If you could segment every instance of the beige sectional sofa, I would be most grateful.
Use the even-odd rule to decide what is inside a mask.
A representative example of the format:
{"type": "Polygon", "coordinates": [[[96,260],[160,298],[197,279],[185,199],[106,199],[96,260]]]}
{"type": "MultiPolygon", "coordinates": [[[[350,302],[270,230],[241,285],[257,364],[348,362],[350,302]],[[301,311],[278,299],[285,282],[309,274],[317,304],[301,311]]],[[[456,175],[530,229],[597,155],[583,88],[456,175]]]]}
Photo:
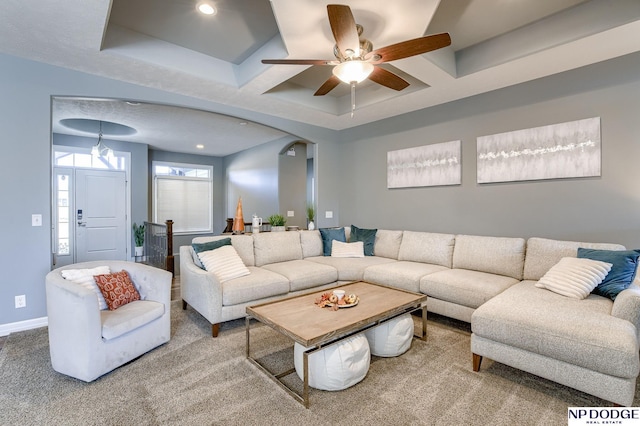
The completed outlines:
{"type": "MultiPolygon", "coordinates": [[[[247,306],[287,296],[331,287],[343,282],[361,280],[383,284],[429,295],[428,311],[472,323],[473,368],[477,371],[483,356],[569,386],[621,405],[631,405],[635,391],[635,382],[640,369],[638,342],[640,326],[640,288],[634,285],[621,293],[615,301],[593,294],[583,300],[574,300],[535,286],[536,281],[563,257],[575,257],[578,247],[623,251],[623,246],[612,244],[593,244],[533,238],[529,239],[447,234],[410,231],[378,230],[375,236],[374,256],[341,258],[323,255],[323,243],[320,231],[294,231],[194,238],[194,244],[229,238],[250,274],[220,283],[213,274],[198,266],[198,258],[191,246],[180,247],[181,291],[184,309],[189,305],[211,322],[213,336],[217,336],[219,323],[246,316],[247,306]]],[[[344,231],[349,241],[349,227],[344,231]]]]}

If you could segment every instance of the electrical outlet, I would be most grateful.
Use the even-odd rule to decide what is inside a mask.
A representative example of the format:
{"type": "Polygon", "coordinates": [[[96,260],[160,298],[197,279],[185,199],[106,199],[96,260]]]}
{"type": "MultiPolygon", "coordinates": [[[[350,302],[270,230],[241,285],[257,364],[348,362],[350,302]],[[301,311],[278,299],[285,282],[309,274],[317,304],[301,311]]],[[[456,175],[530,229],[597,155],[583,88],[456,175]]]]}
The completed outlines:
{"type": "Polygon", "coordinates": [[[15,308],[21,308],[26,307],[26,295],[17,295],[19,296],[15,296],[15,308]]]}
{"type": "Polygon", "coordinates": [[[42,226],[42,215],[40,214],[32,214],[32,226],[37,227],[42,226]]]}
{"type": "Polygon", "coordinates": [[[294,217],[294,211],[287,211],[287,217],[294,217]]]}
{"type": "Polygon", "coordinates": [[[325,214],[325,218],[329,219],[332,218],[333,218],[333,211],[326,211],[325,214]]]}

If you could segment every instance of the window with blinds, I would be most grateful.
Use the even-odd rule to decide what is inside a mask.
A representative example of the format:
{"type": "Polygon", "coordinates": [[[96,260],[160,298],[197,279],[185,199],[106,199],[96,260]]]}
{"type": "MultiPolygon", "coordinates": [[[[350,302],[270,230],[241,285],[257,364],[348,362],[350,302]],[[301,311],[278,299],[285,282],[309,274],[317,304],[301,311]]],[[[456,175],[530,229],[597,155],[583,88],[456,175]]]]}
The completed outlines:
{"type": "Polygon", "coordinates": [[[172,163],[153,162],[153,204],[154,208],[153,221],[160,224],[170,219],[174,222],[173,229],[175,234],[208,233],[212,232],[212,166],[195,165],[172,163]]]}

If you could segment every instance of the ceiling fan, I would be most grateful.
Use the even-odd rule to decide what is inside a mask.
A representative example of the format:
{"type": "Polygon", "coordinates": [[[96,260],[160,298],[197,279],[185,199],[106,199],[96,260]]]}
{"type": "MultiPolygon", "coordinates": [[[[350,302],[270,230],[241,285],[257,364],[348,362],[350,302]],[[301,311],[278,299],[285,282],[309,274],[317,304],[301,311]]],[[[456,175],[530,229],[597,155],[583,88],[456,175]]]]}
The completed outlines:
{"type": "Polygon", "coordinates": [[[325,95],[335,88],[342,81],[351,85],[352,93],[352,114],[353,116],[355,84],[367,79],[389,88],[399,91],[409,86],[408,82],[395,74],[377,65],[392,61],[406,58],[442,48],[451,44],[450,35],[446,33],[426,36],[404,41],[374,50],[371,41],[360,37],[364,28],[355,22],[353,15],[349,6],[345,5],[329,4],[327,8],[329,21],[333,35],[336,41],[334,48],[334,54],[337,60],[291,59],[266,59],[261,62],[265,64],[311,65],[333,65],[332,75],[313,95],[320,96],[325,95]]]}

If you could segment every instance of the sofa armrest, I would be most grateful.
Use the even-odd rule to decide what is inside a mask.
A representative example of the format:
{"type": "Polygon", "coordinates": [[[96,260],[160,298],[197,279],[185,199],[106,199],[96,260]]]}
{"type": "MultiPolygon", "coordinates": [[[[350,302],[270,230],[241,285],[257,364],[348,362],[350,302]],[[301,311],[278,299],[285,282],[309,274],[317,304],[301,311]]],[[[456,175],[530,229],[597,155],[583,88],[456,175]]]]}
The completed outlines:
{"type": "Polygon", "coordinates": [[[89,358],[88,354],[98,353],[97,348],[101,343],[101,320],[97,297],[94,291],[67,280],[62,277],[59,270],[55,270],[47,274],[45,281],[46,302],[48,319],[48,328],[50,347],[54,366],[58,363],[67,362],[65,358],[76,359],[75,353],[81,352],[80,358],[89,358]]]}
{"type": "Polygon", "coordinates": [[[636,333],[640,342],[640,287],[634,284],[633,283],[630,287],[619,293],[614,302],[611,314],[616,317],[630,321],[636,328],[636,333]]]}
{"type": "Polygon", "coordinates": [[[222,296],[223,292],[222,285],[216,278],[214,274],[200,268],[194,263],[190,250],[190,246],[180,246],[180,285],[181,299],[202,315],[212,324],[216,324],[222,322],[222,296]]]}

